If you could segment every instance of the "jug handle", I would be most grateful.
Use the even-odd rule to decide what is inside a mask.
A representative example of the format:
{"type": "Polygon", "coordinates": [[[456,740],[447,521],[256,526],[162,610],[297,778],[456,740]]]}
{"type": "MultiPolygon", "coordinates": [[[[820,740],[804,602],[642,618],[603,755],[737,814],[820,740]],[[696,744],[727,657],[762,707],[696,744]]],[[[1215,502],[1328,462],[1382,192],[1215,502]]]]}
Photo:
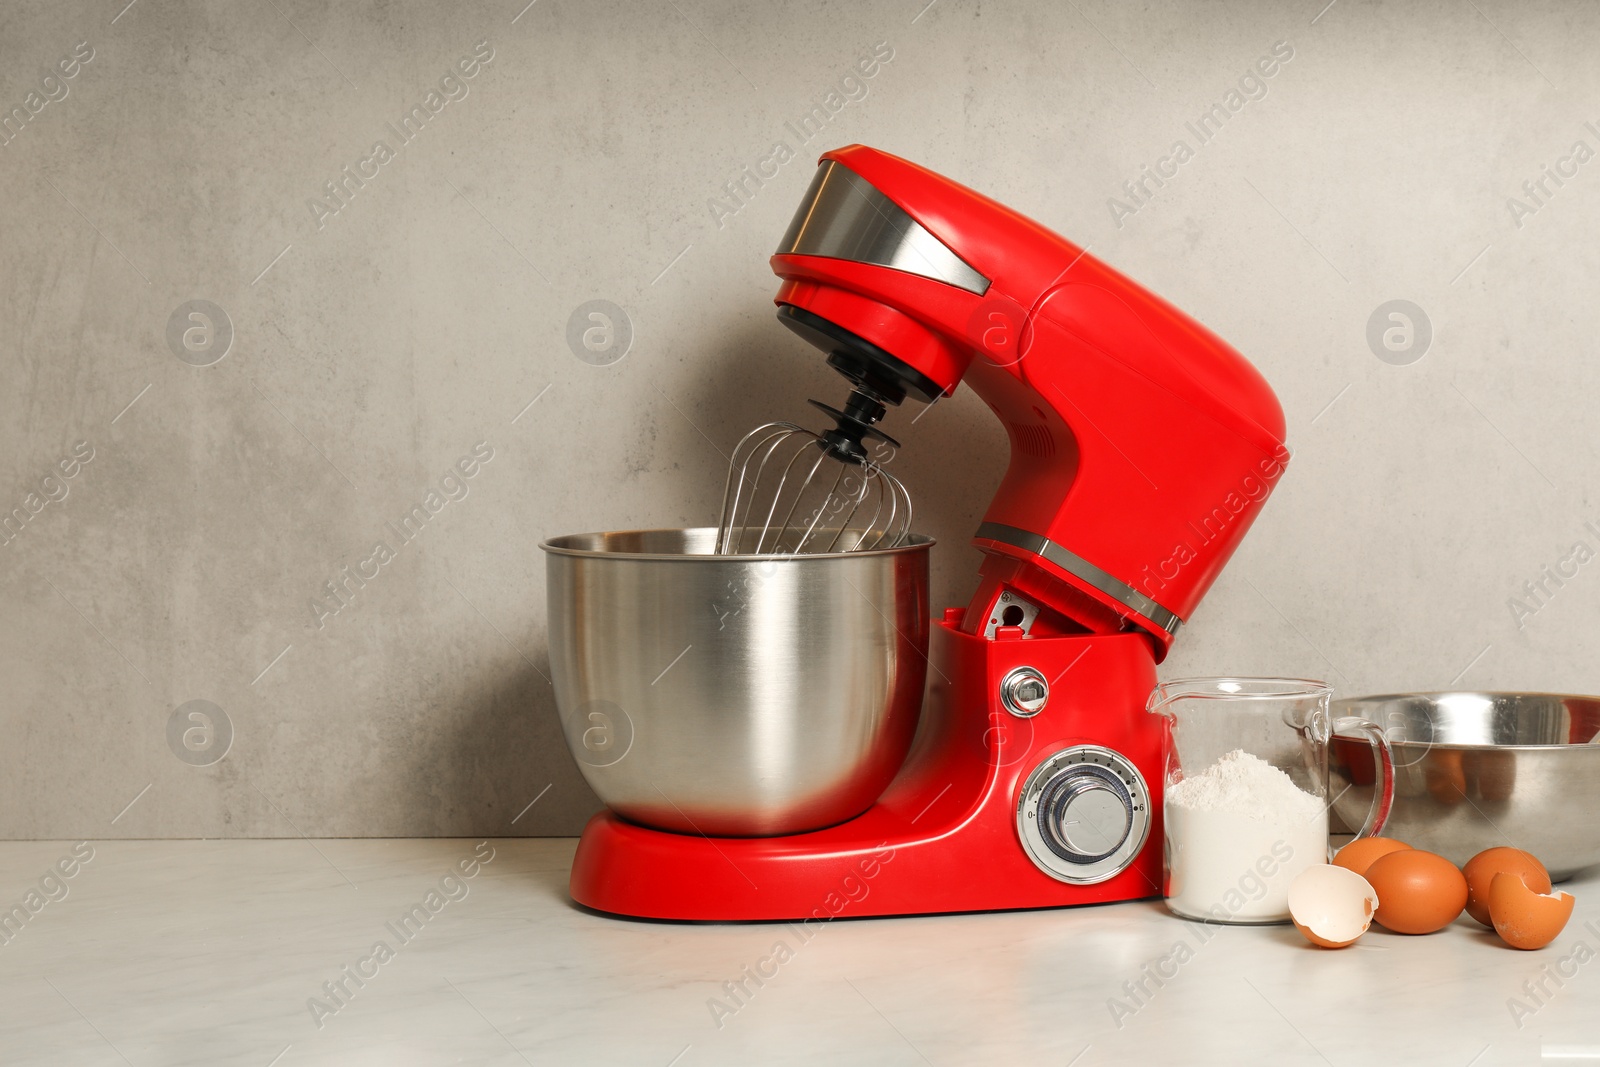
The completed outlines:
{"type": "Polygon", "coordinates": [[[1352,731],[1361,734],[1376,750],[1380,783],[1375,792],[1375,797],[1364,824],[1356,834],[1354,840],[1381,835],[1391,814],[1395,788],[1395,775],[1392,751],[1383,729],[1375,723],[1359,717],[1339,717],[1334,725],[1336,734],[1343,731],[1352,731]]]}

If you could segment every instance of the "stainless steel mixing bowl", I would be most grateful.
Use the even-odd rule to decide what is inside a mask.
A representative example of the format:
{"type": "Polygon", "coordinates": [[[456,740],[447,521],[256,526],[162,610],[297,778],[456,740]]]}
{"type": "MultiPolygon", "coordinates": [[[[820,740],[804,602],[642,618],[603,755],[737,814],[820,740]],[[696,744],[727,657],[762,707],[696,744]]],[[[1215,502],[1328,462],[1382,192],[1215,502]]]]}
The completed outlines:
{"type": "Polygon", "coordinates": [[[613,811],[630,820],[661,829],[718,836],[769,836],[816,829],[849,819],[870,807],[900,768],[915,732],[924,690],[929,628],[929,552],[933,540],[918,536],[902,548],[794,556],[714,555],[715,528],[577,534],[547,540],[549,642],[554,685],[567,743],[592,789],[613,811]]]}
{"type": "MultiPolygon", "coordinates": [[[[1393,749],[1396,771],[1395,805],[1383,835],[1443,855],[1459,866],[1485,848],[1509,844],[1539,857],[1557,881],[1600,861],[1600,828],[1593,816],[1600,803],[1600,698],[1542,693],[1484,692],[1440,692],[1372,696],[1334,701],[1333,714],[1363,717],[1383,727],[1393,749]]],[[[1372,747],[1358,737],[1339,735],[1331,748],[1330,766],[1336,814],[1348,825],[1360,825],[1372,800],[1375,767],[1372,747]]]]}

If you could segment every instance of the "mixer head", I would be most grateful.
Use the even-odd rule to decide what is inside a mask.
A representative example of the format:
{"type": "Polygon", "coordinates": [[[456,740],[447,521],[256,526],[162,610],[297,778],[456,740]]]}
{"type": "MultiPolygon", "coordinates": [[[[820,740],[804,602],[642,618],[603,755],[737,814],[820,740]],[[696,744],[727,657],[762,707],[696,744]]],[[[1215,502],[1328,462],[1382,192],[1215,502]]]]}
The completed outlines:
{"type": "Polygon", "coordinates": [[[857,388],[842,412],[812,399],[811,403],[834,418],[836,427],[820,434],[794,423],[777,422],[760,425],[742,438],[731,456],[715,550],[718,554],[768,553],[781,554],[818,553],[901,547],[910,535],[912,516],[910,497],[900,480],[882,468],[899,443],[871,426],[884,410],[872,395],[857,388]]]}
{"type": "Polygon", "coordinates": [[[1005,605],[1025,604],[1023,630],[1030,634],[1143,632],[1159,659],[1213,582],[1254,519],[1287,461],[1282,410],[1264,378],[1238,352],[1180,311],[1040,224],[922,167],[863,145],[826,152],[771,262],[782,283],[776,296],[781,321],[821,350],[856,389],[830,432],[817,436],[835,460],[861,462],[861,443],[885,407],[912,397],[929,403],[966,382],[1006,427],[1012,460],[973,540],[985,556],[980,585],[960,624],[968,634],[991,631],[1005,605]]]}

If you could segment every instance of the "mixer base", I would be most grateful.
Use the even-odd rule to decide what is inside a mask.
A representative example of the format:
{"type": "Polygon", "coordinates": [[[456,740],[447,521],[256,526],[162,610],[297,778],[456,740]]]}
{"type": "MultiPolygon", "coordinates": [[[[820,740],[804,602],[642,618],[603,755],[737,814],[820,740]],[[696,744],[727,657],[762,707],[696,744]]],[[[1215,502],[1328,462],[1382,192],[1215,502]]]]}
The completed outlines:
{"type": "Polygon", "coordinates": [[[603,810],[586,825],[574,861],[569,887],[576,903],[620,916],[687,921],[799,920],[808,927],[837,918],[1056,907],[1155,897],[1162,891],[1161,721],[1143,710],[1156,678],[1150,644],[1140,635],[976,638],[946,621],[934,624],[930,662],[937,665],[924,714],[929,717],[899,777],[869,811],[840,825],[809,833],[767,838],[712,838],[648,829],[603,810]],[[1076,745],[1103,746],[1127,757],[1149,785],[1150,833],[1128,867],[1100,882],[1073,885],[1048,875],[1028,857],[1017,830],[1018,795],[1029,772],[1053,755],[1076,745]],[[999,680],[1025,664],[1054,680],[1047,709],[1030,719],[1006,713],[998,695],[999,680]]]}

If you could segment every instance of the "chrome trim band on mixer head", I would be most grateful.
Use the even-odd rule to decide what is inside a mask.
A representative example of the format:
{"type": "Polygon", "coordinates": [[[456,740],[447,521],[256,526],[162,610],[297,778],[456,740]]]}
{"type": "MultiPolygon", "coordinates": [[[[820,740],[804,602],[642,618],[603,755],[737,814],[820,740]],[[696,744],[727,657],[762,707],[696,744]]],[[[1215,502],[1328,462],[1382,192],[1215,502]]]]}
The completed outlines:
{"type": "Polygon", "coordinates": [[[1176,634],[1183,622],[1181,618],[1152,599],[1059,544],[1039,535],[1005,524],[986,522],[980,525],[975,537],[1007,545],[1042,557],[1136,613],[1150,620],[1170,634],[1176,634]]]}
{"type": "Polygon", "coordinates": [[[987,291],[990,281],[970,266],[890,199],[858,175],[831,159],[822,162],[776,253],[815,255],[887,267],[939,281],[981,295],[987,291]]]}

